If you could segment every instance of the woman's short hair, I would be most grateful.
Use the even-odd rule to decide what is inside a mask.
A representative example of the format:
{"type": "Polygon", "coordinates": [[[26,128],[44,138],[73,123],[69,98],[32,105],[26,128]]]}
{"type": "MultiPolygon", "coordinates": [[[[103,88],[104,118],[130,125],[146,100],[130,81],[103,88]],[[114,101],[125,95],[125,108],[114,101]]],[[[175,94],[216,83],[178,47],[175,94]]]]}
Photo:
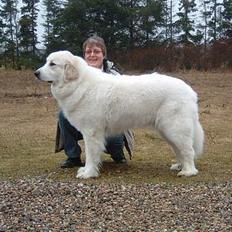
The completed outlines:
{"type": "Polygon", "coordinates": [[[98,36],[94,35],[90,37],[86,40],[85,41],[83,44],[83,52],[85,52],[87,46],[96,46],[101,48],[103,53],[104,57],[106,57],[107,53],[106,45],[105,44],[104,39],[98,36]]]}

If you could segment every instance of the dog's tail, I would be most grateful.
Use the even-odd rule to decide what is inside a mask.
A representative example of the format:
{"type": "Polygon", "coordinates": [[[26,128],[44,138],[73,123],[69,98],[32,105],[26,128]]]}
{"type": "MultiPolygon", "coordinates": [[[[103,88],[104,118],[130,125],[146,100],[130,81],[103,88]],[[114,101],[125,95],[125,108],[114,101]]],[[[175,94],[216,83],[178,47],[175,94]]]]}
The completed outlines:
{"type": "Polygon", "coordinates": [[[193,146],[195,153],[195,158],[197,158],[203,153],[204,139],[204,132],[200,123],[199,120],[197,120],[194,126],[194,133],[193,146]]]}

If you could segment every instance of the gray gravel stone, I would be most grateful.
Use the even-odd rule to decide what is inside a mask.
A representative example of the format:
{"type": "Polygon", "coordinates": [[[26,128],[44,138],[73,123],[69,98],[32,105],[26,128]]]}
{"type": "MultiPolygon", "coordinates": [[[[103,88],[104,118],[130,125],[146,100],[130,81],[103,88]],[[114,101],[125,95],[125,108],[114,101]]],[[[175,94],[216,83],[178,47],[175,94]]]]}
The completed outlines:
{"type": "Polygon", "coordinates": [[[232,231],[232,183],[214,184],[201,184],[192,186],[188,185],[146,184],[141,185],[119,184],[95,184],[77,183],[76,181],[64,182],[51,180],[43,177],[38,177],[31,179],[23,179],[15,181],[4,181],[0,182],[0,232],[7,231],[81,231],[94,231],[98,232],[107,231],[157,231],[172,232],[177,231],[232,231]]]}

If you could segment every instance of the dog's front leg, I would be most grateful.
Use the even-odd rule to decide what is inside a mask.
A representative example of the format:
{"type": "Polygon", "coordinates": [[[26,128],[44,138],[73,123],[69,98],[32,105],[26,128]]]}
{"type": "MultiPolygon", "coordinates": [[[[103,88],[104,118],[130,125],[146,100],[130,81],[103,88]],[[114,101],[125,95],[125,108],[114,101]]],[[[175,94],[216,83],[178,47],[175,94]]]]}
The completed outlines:
{"type": "Polygon", "coordinates": [[[104,139],[100,138],[98,138],[95,136],[84,136],[83,134],[85,144],[85,148],[86,158],[85,167],[83,167],[79,168],[78,172],[76,177],[86,179],[92,177],[98,177],[99,175],[99,167],[101,163],[101,154],[104,150],[104,139]]]}

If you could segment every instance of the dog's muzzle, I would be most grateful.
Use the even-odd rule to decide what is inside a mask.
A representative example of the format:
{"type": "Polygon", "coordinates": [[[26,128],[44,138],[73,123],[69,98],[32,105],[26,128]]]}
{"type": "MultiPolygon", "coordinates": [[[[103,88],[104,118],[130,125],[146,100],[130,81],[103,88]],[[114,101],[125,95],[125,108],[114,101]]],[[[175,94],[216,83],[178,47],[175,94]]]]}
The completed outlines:
{"type": "MultiPolygon", "coordinates": [[[[38,70],[37,69],[34,73],[34,74],[37,78],[37,79],[41,80],[40,75],[40,71],[38,70]]],[[[49,83],[53,83],[53,81],[46,81],[49,83]]]]}

